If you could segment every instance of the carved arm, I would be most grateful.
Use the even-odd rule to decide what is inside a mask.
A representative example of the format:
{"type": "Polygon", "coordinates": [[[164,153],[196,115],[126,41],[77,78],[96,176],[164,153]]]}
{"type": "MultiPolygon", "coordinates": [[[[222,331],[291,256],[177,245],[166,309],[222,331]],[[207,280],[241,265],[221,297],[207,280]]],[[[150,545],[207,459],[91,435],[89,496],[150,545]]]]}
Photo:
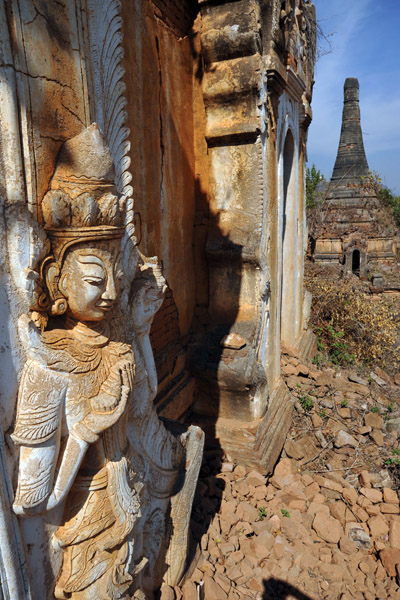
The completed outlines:
{"type": "Polygon", "coordinates": [[[94,409],[85,416],[83,420],[77,423],[71,428],[53,491],[45,509],[50,510],[61,503],[66,497],[73,483],[81,465],[89,445],[98,441],[100,434],[117,423],[124,413],[131,390],[133,374],[131,365],[126,362],[116,364],[109,377],[103,385],[98,396],[91,402],[94,409]]]}

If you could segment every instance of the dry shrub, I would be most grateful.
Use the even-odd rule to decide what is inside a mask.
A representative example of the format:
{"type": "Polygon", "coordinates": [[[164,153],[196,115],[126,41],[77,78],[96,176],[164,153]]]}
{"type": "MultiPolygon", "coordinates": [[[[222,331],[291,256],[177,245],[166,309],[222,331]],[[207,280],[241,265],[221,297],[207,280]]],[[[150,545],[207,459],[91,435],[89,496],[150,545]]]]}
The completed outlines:
{"type": "Polygon", "coordinates": [[[399,346],[400,326],[400,300],[382,296],[377,298],[355,287],[350,279],[329,280],[319,276],[309,277],[306,284],[313,296],[311,322],[331,356],[335,356],[335,348],[342,347],[344,357],[348,357],[347,361],[343,359],[342,363],[351,362],[353,357],[359,363],[378,365],[387,370],[393,372],[400,366],[399,346]]]}

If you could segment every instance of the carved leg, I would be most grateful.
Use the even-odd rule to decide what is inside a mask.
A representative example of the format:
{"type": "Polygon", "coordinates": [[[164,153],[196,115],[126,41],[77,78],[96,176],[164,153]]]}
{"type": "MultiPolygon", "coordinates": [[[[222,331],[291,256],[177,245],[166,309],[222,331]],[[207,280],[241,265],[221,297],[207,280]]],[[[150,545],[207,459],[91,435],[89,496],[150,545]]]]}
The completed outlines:
{"type": "Polygon", "coordinates": [[[173,586],[178,584],[185,572],[188,544],[190,519],[193,500],[202,460],[204,443],[204,432],[198,427],[192,425],[182,437],[186,437],[185,443],[186,449],[186,469],[184,479],[184,483],[181,489],[171,500],[171,513],[170,517],[171,537],[168,549],[166,555],[166,561],[168,567],[163,580],[169,585],[173,586]]]}

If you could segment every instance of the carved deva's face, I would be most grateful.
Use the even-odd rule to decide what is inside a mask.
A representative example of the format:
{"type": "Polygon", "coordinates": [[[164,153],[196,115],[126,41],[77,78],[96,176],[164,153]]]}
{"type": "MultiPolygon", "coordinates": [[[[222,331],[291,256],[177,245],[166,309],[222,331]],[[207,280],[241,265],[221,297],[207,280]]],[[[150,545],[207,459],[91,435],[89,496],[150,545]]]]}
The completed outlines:
{"type": "Polygon", "coordinates": [[[61,271],[59,289],[66,298],[68,303],[68,313],[73,317],[81,321],[94,322],[103,320],[106,315],[112,308],[118,296],[123,275],[120,248],[120,239],[93,243],[89,245],[80,244],[69,250],[61,271]]]}

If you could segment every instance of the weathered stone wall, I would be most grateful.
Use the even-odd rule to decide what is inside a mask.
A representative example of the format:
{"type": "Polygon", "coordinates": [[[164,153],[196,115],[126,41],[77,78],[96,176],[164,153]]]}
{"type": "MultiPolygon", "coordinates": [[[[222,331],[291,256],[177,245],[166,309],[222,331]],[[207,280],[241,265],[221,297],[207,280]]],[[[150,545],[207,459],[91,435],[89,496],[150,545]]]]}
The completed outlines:
{"type": "Polygon", "coordinates": [[[313,6],[306,1],[296,12],[294,2],[262,4],[255,0],[228,2],[203,2],[191,33],[189,23],[194,14],[195,3],[139,1],[133,4],[123,3],[125,59],[134,195],[141,240],[139,246],[146,255],[158,254],[169,288],[166,300],[155,319],[151,336],[159,378],[158,407],[162,414],[179,418],[196,398],[195,411],[208,421],[211,439],[220,444],[224,434],[217,433],[218,423],[228,431],[232,427],[228,419],[235,419],[239,432],[234,446],[252,454],[255,462],[266,462],[266,446],[272,460],[279,450],[285,429],[277,424],[287,422],[291,403],[285,395],[280,381],[280,343],[301,346],[307,318],[302,281],[306,237],[304,207],[304,164],[306,133],[311,116],[310,107],[314,45],[313,6]],[[222,337],[232,332],[240,335],[246,344],[237,350],[220,346],[222,337]],[[246,427],[255,432],[252,443],[248,444],[246,427]]]}
{"type": "Polygon", "coordinates": [[[1,67],[2,75],[1,145],[2,157],[2,190],[1,199],[4,219],[1,262],[6,266],[10,258],[10,268],[5,266],[3,290],[8,292],[8,299],[4,298],[4,308],[1,312],[4,332],[12,331],[0,369],[4,367],[1,397],[2,421],[7,430],[12,421],[14,410],[16,374],[9,361],[12,354],[17,362],[20,353],[18,340],[15,330],[18,317],[24,309],[18,290],[22,269],[27,266],[19,261],[20,251],[27,260],[27,252],[23,249],[29,239],[28,231],[18,217],[21,208],[28,208],[34,218],[38,218],[38,203],[47,190],[59,148],[65,139],[78,133],[87,122],[87,110],[82,83],[82,74],[84,66],[79,48],[77,18],[73,4],[66,2],[44,3],[17,2],[6,3],[2,8],[1,67]],[[5,274],[11,269],[11,279],[5,274]]]}
{"type": "MultiPolygon", "coordinates": [[[[381,237],[374,238],[370,237],[363,239],[361,235],[353,234],[354,238],[359,240],[368,256],[368,262],[372,264],[377,264],[381,263],[392,262],[396,254],[396,245],[392,237],[381,237]]],[[[336,265],[344,262],[346,249],[348,244],[341,239],[318,238],[316,241],[314,252],[314,261],[322,263],[336,265]]]]}
{"type": "MultiPolygon", "coordinates": [[[[16,450],[9,438],[15,413],[18,380],[26,357],[17,332],[18,319],[28,308],[23,293],[23,277],[32,260],[38,260],[40,249],[35,249],[29,226],[29,214],[33,222],[41,217],[38,206],[48,188],[60,146],[67,139],[77,134],[88,124],[89,117],[86,90],[84,53],[80,36],[81,27],[80,16],[74,3],[61,1],[56,3],[21,1],[17,0],[0,5],[2,86],[1,93],[1,199],[3,219],[1,253],[4,298],[1,312],[3,356],[1,362],[1,418],[11,476],[16,466],[16,450]]],[[[46,532],[38,516],[28,523],[22,519],[21,528],[25,549],[29,549],[26,556],[33,598],[53,598],[53,587],[46,584],[52,574],[58,571],[60,557],[56,553],[48,554],[49,536],[55,526],[49,525],[46,532]]],[[[18,566],[18,538],[14,538],[14,545],[7,550],[9,540],[5,534],[2,539],[2,562],[4,568],[4,556],[13,562],[22,583],[25,566],[18,566]]],[[[7,598],[28,597],[11,582],[7,598]]],[[[9,504],[8,526],[11,532],[14,517],[9,504]]],[[[6,473],[2,471],[2,488],[6,488],[6,473]]],[[[5,507],[3,503],[0,513],[3,519],[5,507]]]]}
{"type": "Polygon", "coordinates": [[[193,79],[193,61],[190,37],[181,38],[190,27],[194,9],[193,3],[171,2],[140,0],[134,3],[123,2],[123,22],[128,111],[127,123],[130,130],[132,169],[136,219],[140,250],[148,256],[157,255],[160,259],[169,290],[164,303],[157,315],[153,327],[151,339],[155,355],[159,381],[159,394],[157,399],[161,413],[178,419],[193,402],[193,380],[185,370],[186,349],[194,312],[195,296],[195,274],[193,264],[193,227],[195,203],[194,146],[192,97],[193,79]]]}
{"type": "Polygon", "coordinates": [[[172,28],[179,37],[183,37],[190,33],[193,23],[198,11],[198,5],[197,0],[151,0],[155,8],[155,13],[157,17],[161,18],[168,26],[172,28]]]}
{"type": "MultiPolygon", "coordinates": [[[[132,182],[137,240],[141,252],[147,256],[158,255],[168,287],[165,299],[154,321],[150,338],[155,355],[158,378],[157,408],[165,416],[182,419],[194,402],[195,418],[203,421],[211,441],[229,456],[267,472],[279,455],[290,420],[292,399],[280,376],[281,341],[300,350],[307,349],[306,323],[308,302],[301,287],[305,246],[304,195],[304,169],[306,134],[311,115],[310,106],[314,53],[313,6],[307,1],[201,0],[199,14],[195,2],[172,0],[99,1],[80,0],[49,3],[42,0],[14,0],[0,3],[2,35],[0,42],[3,80],[1,87],[1,195],[4,223],[1,249],[3,294],[1,321],[3,356],[0,366],[6,384],[2,386],[2,420],[7,442],[14,416],[19,373],[25,357],[15,329],[18,317],[28,311],[22,290],[22,274],[43,260],[29,227],[42,216],[38,207],[48,189],[62,143],[96,121],[104,134],[117,170],[118,191],[129,194],[132,182]],[[120,28],[123,34],[124,89],[119,61],[120,28]],[[130,145],[132,181],[127,171],[127,141],[130,145]]],[[[30,548],[28,563],[34,599],[52,595],[52,583],[60,565],[60,552],[48,553],[50,535],[62,517],[60,513],[45,527],[40,517],[21,527],[26,548],[30,548]]],[[[10,474],[16,466],[16,455],[9,451],[10,474]]]]}
{"type": "Polygon", "coordinates": [[[307,127],[309,123],[313,57],[312,5],[306,3],[295,11],[294,3],[287,2],[284,9],[274,1],[265,5],[254,0],[241,0],[237,2],[215,2],[210,0],[201,3],[201,16],[195,24],[201,38],[201,51],[204,61],[201,73],[202,98],[195,101],[200,111],[204,101],[206,146],[200,140],[196,146],[196,173],[200,174],[197,199],[196,240],[205,244],[205,255],[198,248],[196,255],[199,264],[208,268],[208,279],[197,293],[197,317],[203,328],[197,331],[196,341],[192,349],[190,367],[196,377],[197,393],[194,409],[216,444],[220,444],[229,455],[267,469],[277,455],[289,420],[290,400],[280,384],[280,340],[294,347],[301,345],[307,316],[302,285],[304,252],[306,241],[304,206],[304,153],[307,127]],[[236,334],[234,347],[223,336],[236,334]],[[296,35],[302,51],[292,45],[296,35]]]}
{"type": "Polygon", "coordinates": [[[396,243],[394,239],[390,238],[369,238],[367,242],[368,244],[368,255],[372,263],[377,262],[384,262],[387,260],[392,260],[395,255],[396,257],[396,243]]]}
{"type": "MultiPolygon", "coordinates": [[[[159,377],[158,406],[162,413],[179,419],[192,404],[196,377],[198,413],[249,420],[264,419],[274,405],[288,406],[272,396],[280,397],[280,343],[300,345],[306,322],[302,276],[305,241],[304,210],[304,152],[310,109],[314,44],[313,6],[308,2],[262,3],[257,0],[226,2],[203,1],[192,33],[191,28],[198,9],[195,1],[141,0],[121,2],[128,126],[139,249],[146,255],[159,255],[168,287],[166,298],[154,322],[151,338],[159,377]],[[236,332],[246,344],[236,349],[219,345],[224,334],[236,332]],[[186,357],[192,334],[197,335],[190,360],[186,357]]],[[[14,51],[15,70],[11,77],[21,99],[22,115],[15,118],[23,133],[21,155],[27,158],[18,176],[26,182],[27,198],[22,198],[36,215],[36,207],[47,188],[61,143],[90,123],[96,94],[113,96],[112,80],[109,89],[88,88],[86,15],[70,3],[16,2],[7,3],[10,41],[3,44],[14,51]]],[[[266,446],[265,435],[256,433],[261,458],[266,446]]],[[[96,2],[87,2],[94,19],[96,2]]],[[[14,410],[7,405],[9,424],[14,410]]]]}

